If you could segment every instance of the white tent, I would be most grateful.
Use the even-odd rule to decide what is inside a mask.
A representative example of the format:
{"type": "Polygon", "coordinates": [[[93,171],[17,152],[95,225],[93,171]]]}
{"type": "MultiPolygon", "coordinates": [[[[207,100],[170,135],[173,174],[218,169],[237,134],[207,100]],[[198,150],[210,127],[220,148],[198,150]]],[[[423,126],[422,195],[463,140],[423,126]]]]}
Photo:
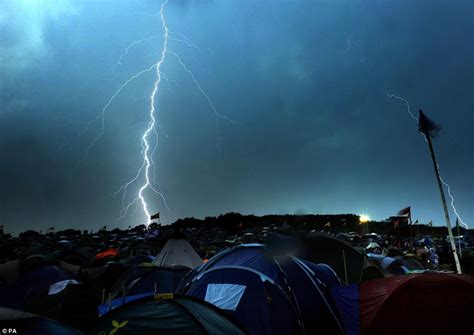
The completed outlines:
{"type": "Polygon", "coordinates": [[[192,269],[202,264],[202,260],[200,257],[192,247],[187,240],[183,239],[169,239],[163,248],[157,256],[153,263],[158,266],[184,266],[192,269]]]}

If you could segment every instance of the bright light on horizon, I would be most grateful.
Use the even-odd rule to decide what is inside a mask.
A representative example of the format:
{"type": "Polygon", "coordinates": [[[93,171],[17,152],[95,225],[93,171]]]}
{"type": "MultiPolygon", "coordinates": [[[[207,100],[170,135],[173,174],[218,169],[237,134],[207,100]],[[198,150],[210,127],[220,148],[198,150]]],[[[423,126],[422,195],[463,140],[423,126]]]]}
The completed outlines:
{"type": "Polygon", "coordinates": [[[365,223],[369,221],[370,221],[370,217],[368,215],[364,214],[360,215],[359,219],[360,223],[365,223]]]}

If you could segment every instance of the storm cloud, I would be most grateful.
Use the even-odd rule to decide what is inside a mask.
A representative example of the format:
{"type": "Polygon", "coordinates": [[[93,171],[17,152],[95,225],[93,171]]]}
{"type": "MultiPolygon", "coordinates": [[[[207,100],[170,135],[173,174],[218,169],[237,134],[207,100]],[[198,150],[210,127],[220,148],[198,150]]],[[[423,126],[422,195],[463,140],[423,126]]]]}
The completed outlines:
{"type": "MultiPolygon", "coordinates": [[[[221,114],[237,122],[216,117],[202,93],[174,56],[168,55],[162,69],[165,76],[157,94],[158,148],[154,156],[157,188],[166,196],[169,212],[160,198],[148,192],[146,197],[153,211],[161,211],[164,224],[186,216],[202,217],[232,211],[257,214],[278,213],[367,213],[376,219],[384,219],[411,204],[414,219],[443,225],[443,215],[427,147],[402,101],[387,97],[388,92],[407,99],[414,113],[421,108],[444,128],[435,143],[443,177],[451,184],[460,215],[470,226],[474,222],[473,133],[474,52],[472,15],[474,8],[472,1],[171,1],[164,10],[167,23],[172,32],[169,48],[181,57],[221,114]]],[[[122,206],[122,194],[112,194],[135,175],[141,164],[141,137],[148,121],[149,99],[156,75],[152,70],[129,84],[107,108],[104,133],[83,161],[88,147],[100,131],[100,122],[94,121],[114,92],[131,76],[157,62],[164,38],[159,15],[159,1],[7,1],[0,2],[0,148],[2,155],[0,170],[0,221],[8,231],[54,227],[98,228],[104,225],[123,227],[143,222],[141,206],[133,206],[125,218],[117,222],[122,206]],[[125,52],[128,45],[143,38],[148,40],[138,43],[125,52]]],[[[142,180],[130,186],[124,203],[134,199],[142,180]]]]}

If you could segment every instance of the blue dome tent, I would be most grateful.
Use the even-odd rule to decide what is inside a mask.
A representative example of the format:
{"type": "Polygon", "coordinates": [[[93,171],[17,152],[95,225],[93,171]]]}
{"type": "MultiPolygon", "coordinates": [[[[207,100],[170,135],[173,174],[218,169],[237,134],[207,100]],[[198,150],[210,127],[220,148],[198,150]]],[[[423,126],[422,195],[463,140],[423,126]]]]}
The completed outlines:
{"type": "Polygon", "coordinates": [[[182,282],[181,292],[187,295],[199,298],[211,303],[220,308],[225,310],[244,325],[250,334],[311,334],[319,332],[328,333],[342,333],[342,328],[330,300],[329,288],[340,286],[339,280],[333,271],[325,265],[315,264],[290,256],[278,256],[268,251],[262,244],[244,244],[224,251],[211,258],[209,262],[192,271],[182,282]]]}

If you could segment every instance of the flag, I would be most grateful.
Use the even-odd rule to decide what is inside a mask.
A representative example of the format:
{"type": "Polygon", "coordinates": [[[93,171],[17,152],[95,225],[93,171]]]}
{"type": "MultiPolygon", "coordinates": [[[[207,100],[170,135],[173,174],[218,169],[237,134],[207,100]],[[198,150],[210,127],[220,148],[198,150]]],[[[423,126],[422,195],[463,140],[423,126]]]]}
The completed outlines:
{"type": "Polygon", "coordinates": [[[409,205],[408,207],[401,209],[397,214],[397,216],[401,216],[409,218],[411,218],[411,208],[409,205]]]}
{"type": "Polygon", "coordinates": [[[427,117],[423,112],[422,110],[419,110],[419,115],[418,124],[419,132],[424,134],[426,137],[430,137],[434,138],[438,137],[439,132],[442,128],[432,120],[427,117]]]}
{"type": "Polygon", "coordinates": [[[323,226],[326,227],[331,227],[331,223],[329,222],[328,222],[323,226]]]}
{"type": "Polygon", "coordinates": [[[160,212],[158,212],[155,214],[150,216],[150,220],[159,219],[160,217],[160,212]]]}

